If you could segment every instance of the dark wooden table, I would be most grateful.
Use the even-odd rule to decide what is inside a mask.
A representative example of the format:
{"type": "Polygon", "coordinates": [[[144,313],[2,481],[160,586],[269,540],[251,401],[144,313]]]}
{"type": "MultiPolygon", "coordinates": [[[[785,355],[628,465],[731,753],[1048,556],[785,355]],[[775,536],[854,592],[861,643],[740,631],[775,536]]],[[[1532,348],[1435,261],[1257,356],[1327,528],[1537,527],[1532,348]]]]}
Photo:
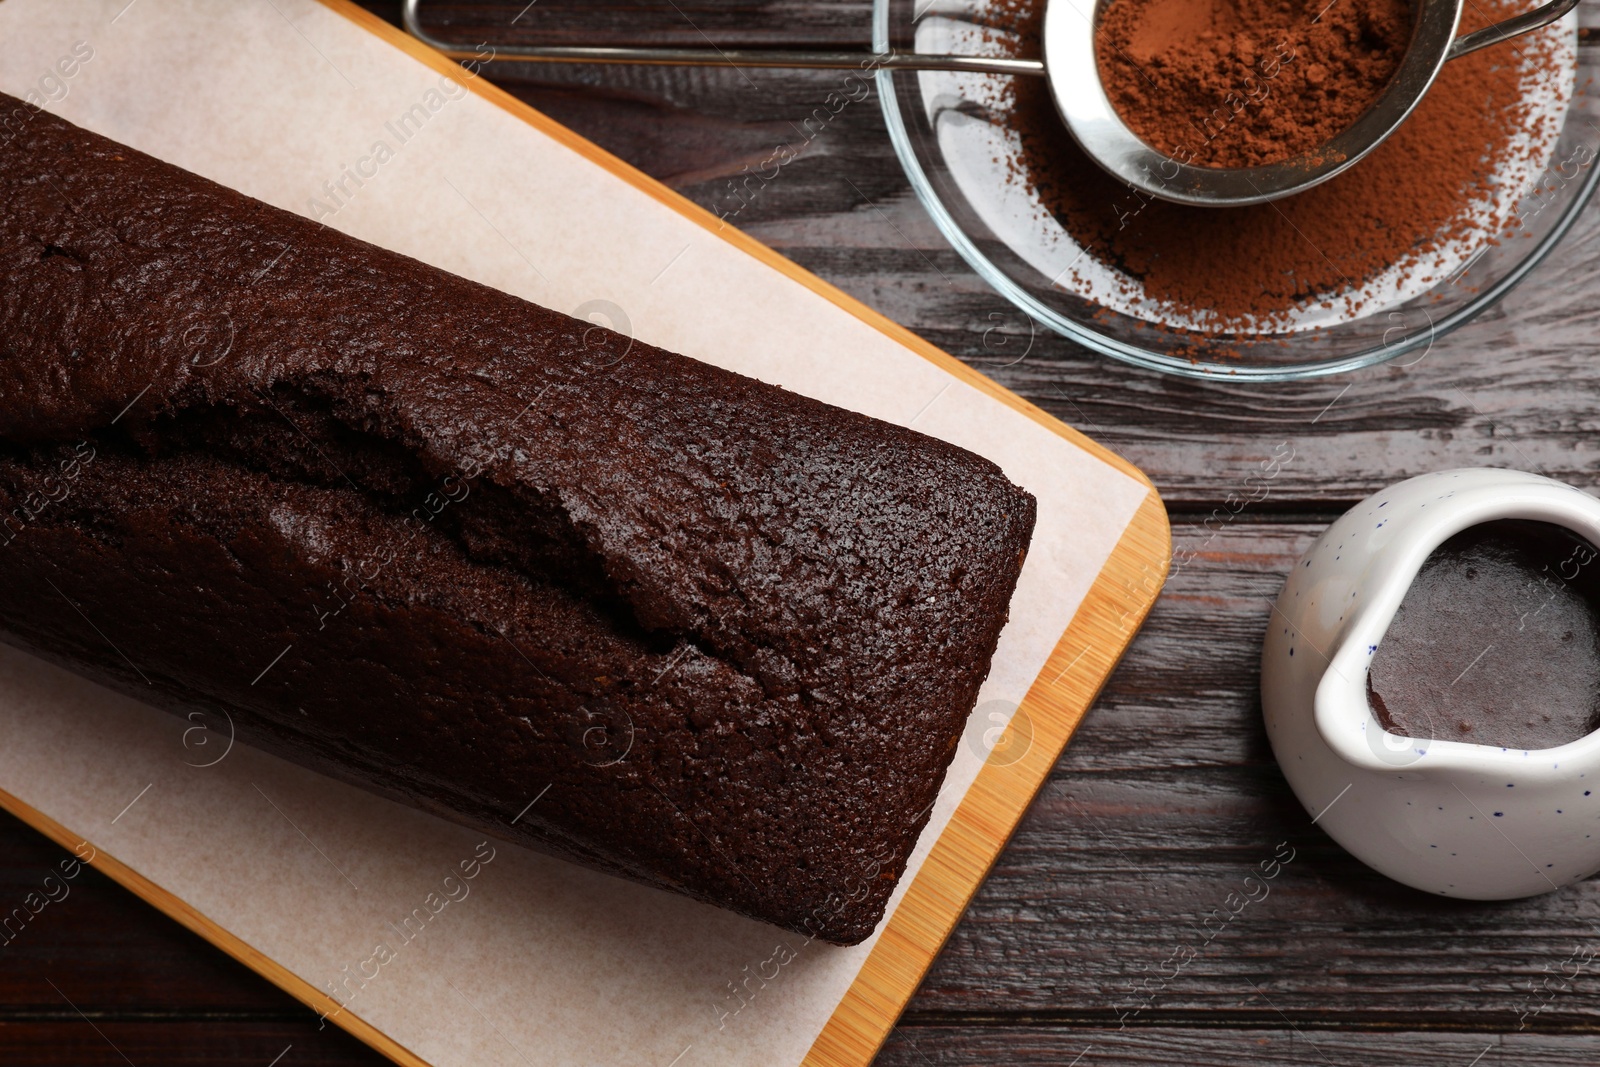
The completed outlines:
{"type": "MultiPolygon", "coordinates": [[[[1554,255],[1504,302],[1414,363],[1301,386],[1197,385],[1112,365],[1053,335],[1031,336],[1026,320],[976,278],[925,217],[894,158],[875,99],[848,106],[738,217],[748,232],[1141,465],[1160,488],[1173,519],[1178,566],[1152,615],[878,1059],[895,1067],[962,1064],[1557,1065],[1600,1063],[1600,942],[1600,882],[1521,902],[1482,905],[1426,897],[1369,872],[1312,826],[1275,766],[1260,721],[1256,666],[1270,601],[1292,561],[1326,523],[1361,496],[1404,476],[1455,466],[1500,465],[1533,470],[1595,490],[1600,418],[1600,207],[1591,208],[1554,255]],[[1271,890],[1171,978],[1173,954],[1202,944],[1195,925],[1285,840],[1297,853],[1271,890]],[[1292,450],[1264,497],[1235,515],[1222,502],[1257,483],[1263,459],[1292,450]]],[[[245,970],[95,873],[87,873],[0,952],[0,1064],[376,1064],[384,1061],[245,970]]],[[[491,70],[491,78],[712,210],[730,206],[729,182],[789,142],[838,76],[792,72],[545,68],[491,70]]],[[[869,10],[863,0],[589,1],[586,16],[539,0],[544,32],[701,45],[701,31],[721,45],[864,45],[869,10]]],[[[20,823],[0,818],[0,904],[20,902],[64,853],[20,823]]],[[[526,0],[497,4],[428,0],[431,19],[476,42],[487,25],[507,26],[526,0]]],[[[368,4],[393,20],[398,4],[368,4]]]]}

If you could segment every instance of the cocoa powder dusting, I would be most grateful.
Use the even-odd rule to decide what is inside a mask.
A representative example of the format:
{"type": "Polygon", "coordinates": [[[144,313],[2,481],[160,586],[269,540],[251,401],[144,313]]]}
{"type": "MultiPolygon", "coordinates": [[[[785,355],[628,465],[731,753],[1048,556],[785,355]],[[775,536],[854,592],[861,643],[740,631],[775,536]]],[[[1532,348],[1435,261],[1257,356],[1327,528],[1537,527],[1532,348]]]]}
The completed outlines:
{"type": "Polygon", "coordinates": [[[1278,162],[1317,149],[1351,126],[1377,100],[1399,66],[1411,36],[1412,16],[1408,0],[1147,0],[1113,0],[1103,8],[1096,26],[1095,43],[1101,80],[1123,121],[1146,143],[1181,162],[1218,167],[1250,167],[1278,162]]]}
{"type": "MultiPolygon", "coordinates": [[[[1339,176],[1300,194],[1263,205],[1204,209],[1160,201],[1112,179],[1082,152],[1065,129],[1042,79],[1006,78],[999,118],[1020,135],[1021,153],[1011,163],[1011,178],[1027,187],[1089,254],[1128,276],[1125,296],[1138,303],[1166,304],[1198,319],[1202,334],[1258,336],[1286,326],[1290,309],[1311,302],[1357,314],[1362,303],[1354,291],[1393,265],[1413,266],[1442,246],[1478,232],[1473,207],[1491,193],[1496,171],[1513,153],[1530,151],[1517,137],[1534,113],[1525,96],[1528,84],[1556,61],[1550,39],[1534,36],[1467,55],[1448,63],[1413,115],[1373,153],[1339,176]]],[[[1019,55],[1037,55],[1043,0],[1001,0],[987,12],[997,33],[993,41],[1019,55]]],[[[1462,16],[1462,33],[1519,12],[1517,0],[1476,0],[1462,16]]],[[[1230,142],[1242,151],[1260,137],[1259,104],[1247,103],[1233,124],[1256,132],[1230,142]]],[[[1284,107],[1273,114],[1291,124],[1300,111],[1284,107]]],[[[1183,11],[1191,0],[1150,0],[1183,11]]],[[[1327,138],[1314,129],[1293,143],[1327,138]]],[[[1356,10],[1363,0],[1338,0],[1333,10],[1349,3],[1356,10]]],[[[1275,78],[1307,57],[1298,54],[1275,78]]],[[[1084,280],[1073,270],[1061,283],[1084,280]]]]}

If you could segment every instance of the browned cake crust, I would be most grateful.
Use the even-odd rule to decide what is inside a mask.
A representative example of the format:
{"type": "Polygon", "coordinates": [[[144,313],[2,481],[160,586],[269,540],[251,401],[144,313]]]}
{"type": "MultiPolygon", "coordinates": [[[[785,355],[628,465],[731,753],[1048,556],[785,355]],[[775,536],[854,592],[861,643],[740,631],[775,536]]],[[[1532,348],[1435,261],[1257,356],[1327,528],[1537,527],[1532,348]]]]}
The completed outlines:
{"type": "Polygon", "coordinates": [[[923,825],[989,665],[1034,523],[1035,501],[989,462],[957,447],[630,340],[367,244],[246,197],[59,120],[2,96],[15,136],[0,148],[0,618],[9,639],[168,709],[229,709],[245,740],[497,835],[837,943],[855,943],[873,930],[923,825]]]}

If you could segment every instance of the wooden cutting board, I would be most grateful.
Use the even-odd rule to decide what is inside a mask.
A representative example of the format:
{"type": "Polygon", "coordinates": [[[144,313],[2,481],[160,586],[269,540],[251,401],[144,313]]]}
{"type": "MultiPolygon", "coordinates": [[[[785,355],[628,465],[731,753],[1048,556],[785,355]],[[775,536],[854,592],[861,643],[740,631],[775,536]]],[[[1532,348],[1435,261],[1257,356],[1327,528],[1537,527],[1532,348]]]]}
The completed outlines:
{"type": "MultiPolygon", "coordinates": [[[[993,666],[931,819],[883,924],[864,945],[839,949],[495,841],[233,744],[226,723],[185,721],[122,698],[16,651],[0,650],[0,803],[316,1011],[404,1065],[639,1062],[667,1067],[733,1063],[861,1065],[872,1058],[1150,607],[1164,578],[1171,548],[1164,511],[1148,481],[1131,465],[677,195],[344,0],[262,0],[258,3],[0,1],[0,90],[35,97],[62,116],[257,197],[455,272],[711,362],[950,440],[990,457],[1039,498],[1039,525],[993,666]]],[[[92,621],[115,642],[116,619],[92,621]]]]}

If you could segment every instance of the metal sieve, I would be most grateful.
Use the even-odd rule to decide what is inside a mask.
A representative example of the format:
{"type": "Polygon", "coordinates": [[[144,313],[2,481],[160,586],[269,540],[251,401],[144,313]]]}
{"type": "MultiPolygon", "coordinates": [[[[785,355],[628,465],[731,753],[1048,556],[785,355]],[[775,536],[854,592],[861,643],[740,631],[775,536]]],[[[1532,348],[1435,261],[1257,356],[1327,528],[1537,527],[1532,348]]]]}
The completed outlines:
{"type": "MultiPolygon", "coordinates": [[[[1247,168],[1204,167],[1182,162],[1146,144],[1123,123],[1103,89],[1094,44],[1095,17],[1103,0],[1049,0],[1045,9],[1042,59],[1032,59],[893,51],[880,52],[648,47],[494,45],[494,61],[810,69],[930,70],[1046,77],[1054,100],[1068,130],[1087,155],[1109,173],[1154,198],[1200,206],[1244,206],[1290,196],[1336,176],[1376,148],[1412,113],[1447,61],[1545,26],[1573,11],[1579,0],[1549,0],[1538,8],[1468,34],[1456,36],[1465,0],[1417,0],[1412,38],[1399,68],[1373,106],[1348,128],[1319,149],[1274,164],[1247,168]]],[[[421,0],[403,0],[403,26],[413,37],[454,59],[483,60],[484,54],[435,37],[423,29],[417,13],[421,0]]]]}

